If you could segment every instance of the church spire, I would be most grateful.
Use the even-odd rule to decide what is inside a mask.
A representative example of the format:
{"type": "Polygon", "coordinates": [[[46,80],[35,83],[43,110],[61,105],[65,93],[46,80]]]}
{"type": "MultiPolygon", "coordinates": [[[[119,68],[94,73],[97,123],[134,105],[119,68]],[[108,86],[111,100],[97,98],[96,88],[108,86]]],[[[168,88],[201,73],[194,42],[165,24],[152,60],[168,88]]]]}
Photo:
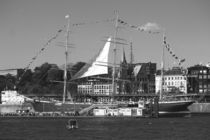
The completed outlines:
{"type": "Polygon", "coordinates": [[[123,52],[121,62],[123,64],[127,64],[125,52],[124,48],[123,47],[123,52]]]}

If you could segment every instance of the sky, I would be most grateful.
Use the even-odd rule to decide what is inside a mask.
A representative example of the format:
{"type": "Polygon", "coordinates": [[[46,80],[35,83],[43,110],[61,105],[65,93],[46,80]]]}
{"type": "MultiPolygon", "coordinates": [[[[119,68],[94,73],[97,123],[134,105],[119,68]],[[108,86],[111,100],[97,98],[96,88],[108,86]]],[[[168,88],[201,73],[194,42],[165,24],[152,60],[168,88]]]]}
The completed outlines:
{"type": "MultiPolygon", "coordinates": [[[[75,48],[70,48],[68,61],[74,63],[80,61],[87,62],[93,58],[104,45],[104,39],[108,36],[114,36],[115,31],[114,22],[104,22],[108,19],[113,19],[115,15],[114,11],[117,10],[119,14],[119,18],[124,20],[130,25],[140,26],[149,22],[156,23],[165,30],[167,41],[175,54],[180,58],[186,59],[182,67],[187,67],[199,64],[205,64],[210,62],[210,9],[210,0],[0,0],[0,69],[21,68],[25,68],[31,62],[30,68],[32,69],[46,62],[61,65],[63,64],[65,59],[64,54],[64,48],[57,45],[65,42],[65,33],[61,33],[58,37],[51,42],[44,51],[40,51],[49,40],[56,35],[57,31],[67,24],[66,14],[70,14],[70,24],[81,23],[85,23],[80,26],[70,26],[70,34],[69,41],[75,48]],[[38,57],[32,62],[33,58],[38,54],[38,57]]],[[[163,43],[163,33],[151,34],[143,32],[121,25],[117,33],[117,37],[122,38],[133,44],[134,63],[147,62],[152,62],[156,63],[159,68],[161,59],[163,43]]],[[[130,61],[130,50],[129,46],[117,45],[117,58],[119,61],[123,46],[126,53],[127,61],[130,61]]],[[[165,66],[170,67],[175,66],[177,61],[165,50],[165,66]]]]}

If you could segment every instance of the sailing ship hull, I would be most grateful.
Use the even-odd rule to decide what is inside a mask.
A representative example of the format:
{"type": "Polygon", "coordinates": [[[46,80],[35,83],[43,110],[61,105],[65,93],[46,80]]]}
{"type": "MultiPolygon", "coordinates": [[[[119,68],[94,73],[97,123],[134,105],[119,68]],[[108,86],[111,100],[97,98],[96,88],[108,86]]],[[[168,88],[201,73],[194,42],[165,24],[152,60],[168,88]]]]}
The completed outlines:
{"type": "Polygon", "coordinates": [[[191,101],[170,101],[166,102],[168,101],[162,102],[160,101],[158,104],[159,115],[174,115],[172,116],[177,115],[182,115],[189,114],[190,112],[188,108],[188,107],[195,102],[191,101]]]}
{"type": "Polygon", "coordinates": [[[77,111],[78,112],[83,109],[90,106],[92,104],[78,103],[62,103],[46,102],[39,101],[37,102],[33,102],[32,105],[36,113],[37,112],[73,112],[77,111]]]}

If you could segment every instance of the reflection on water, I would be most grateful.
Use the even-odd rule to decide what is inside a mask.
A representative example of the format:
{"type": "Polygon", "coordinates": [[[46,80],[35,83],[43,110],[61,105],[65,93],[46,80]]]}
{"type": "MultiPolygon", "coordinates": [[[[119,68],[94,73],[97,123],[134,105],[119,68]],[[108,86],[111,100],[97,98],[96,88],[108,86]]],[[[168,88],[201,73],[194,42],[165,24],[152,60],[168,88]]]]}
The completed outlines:
{"type": "Polygon", "coordinates": [[[91,117],[87,118],[77,118],[79,128],[74,130],[66,130],[66,124],[69,118],[22,118],[15,117],[7,118],[0,118],[0,139],[44,139],[51,139],[55,140],[60,139],[75,139],[73,140],[81,139],[85,140],[100,139],[121,139],[119,140],[138,139],[208,139],[210,136],[210,115],[208,114],[202,115],[198,114],[194,114],[190,117],[166,118],[95,118],[91,117]]]}

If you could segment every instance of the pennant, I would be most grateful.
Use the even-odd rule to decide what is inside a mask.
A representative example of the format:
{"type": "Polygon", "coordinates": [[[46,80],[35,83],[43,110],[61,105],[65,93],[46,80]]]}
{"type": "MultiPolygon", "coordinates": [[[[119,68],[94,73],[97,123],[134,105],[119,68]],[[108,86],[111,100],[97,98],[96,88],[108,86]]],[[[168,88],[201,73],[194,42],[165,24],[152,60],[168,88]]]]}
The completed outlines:
{"type": "Polygon", "coordinates": [[[185,59],[179,59],[178,55],[177,57],[176,54],[171,50],[173,49],[171,49],[169,44],[167,44],[166,39],[166,37],[165,35],[163,40],[164,44],[166,44],[165,46],[168,51],[172,56],[173,57],[177,60],[179,60],[179,63],[177,64],[181,65],[181,63],[185,62],[185,59]]]}

